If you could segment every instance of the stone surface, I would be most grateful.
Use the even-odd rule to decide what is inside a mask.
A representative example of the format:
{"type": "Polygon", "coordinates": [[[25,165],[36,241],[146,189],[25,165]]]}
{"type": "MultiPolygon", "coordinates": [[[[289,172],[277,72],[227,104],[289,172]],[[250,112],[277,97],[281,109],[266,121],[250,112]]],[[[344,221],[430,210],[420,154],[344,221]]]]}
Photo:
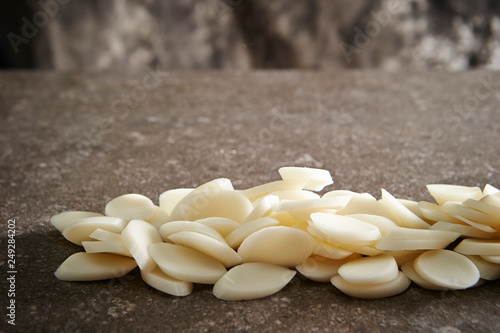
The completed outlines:
{"type": "MultiPolygon", "coordinates": [[[[1,252],[6,254],[8,218],[17,220],[16,253],[16,328],[25,331],[117,332],[122,331],[274,331],[495,332],[500,330],[500,281],[489,282],[478,288],[456,292],[427,291],[413,285],[401,295],[381,300],[359,300],[343,295],[329,284],[310,282],[298,276],[282,291],[264,299],[241,302],[218,301],[211,293],[211,286],[197,285],[190,297],[178,298],[161,293],[143,283],[136,269],[124,278],[98,282],[65,282],[57,280],[53,273],[64,259],[81,248],[67,241],[49,223],[50,216],[66,210],[85,210],[103,212],[106,202],[119,195],[131,192],[143,193],[158,204],[158,195],[167,189],[193,186],[218,177],[229,177],[239,189],[279,179],[278,168],[287,165],[321,167],[331,171],[335,184],[328,188],[370,192],[380,199],[380,189],[385,188],[397,197],[418,200],[431,200],[424,186],[430,182],[485,186],[486,182],[500,187],[500,158],[498,147],[500,128],[500,73],[481,71],[457,73],[398,73],[343,71],[321,73],[302,71],[257,71],[253,72],[150,72],[134,76],[106,73],[0,72],[0,195],[2,202],[1,252]]],[[[2,318],[0,330],[12,331],[6,322],[6,256],[2,256],[2,318]]]]}

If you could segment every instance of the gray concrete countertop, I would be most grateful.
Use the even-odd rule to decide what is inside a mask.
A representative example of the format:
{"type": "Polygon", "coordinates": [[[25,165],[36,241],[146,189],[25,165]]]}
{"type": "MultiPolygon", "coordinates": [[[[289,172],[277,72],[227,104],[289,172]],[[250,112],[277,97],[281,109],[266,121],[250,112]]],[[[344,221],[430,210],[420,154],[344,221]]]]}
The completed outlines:
{"type": "Polygon", "coordinates": [[[345,189],[370,192],[378,198],[383,187],[400,199],[430,200],[425,184],[444,183],[485,186],[486,182],[500,187],[500,73],[482,71],[458,73],[312,72],[288,71],[250,72],[180,72],[162,73],[149,70],[137,75],[98,73],[0,72],[0,164],[2,281],[1,330],[14,331],[7,323],[7,232],[9,219],[16,219],[16,329],[20,331],[115,332],[173,331],[204,332],[226,331],[373,332],[498,332],[500,328],[500,280],[470,290],[441,292],[424,290],[414,285],[401,295],[377,300],[362,300],[345,296],[328,283],[315,283],[296,276],[286,288],[273,296],[253,301],[227,302],[218,300],[212,295],[210,286],[197,285],[189,297],[177,298],[159,292],[142,282],[137,269],[121,279],[96,282],[60,282],[53,274],[62,261],[80,248],[65,240],[49,223],[50,216],[66,210],[85,210],[102,212],[107,201],[121,194],[135,192],[149,196],[156,203],[161,192],[171,188],[192,187],[217,177],[228,177],[240,189],[279,179],[277,168],[288,165],[318,167],[330,170],[335,181],[328,189],[345,189]]]}

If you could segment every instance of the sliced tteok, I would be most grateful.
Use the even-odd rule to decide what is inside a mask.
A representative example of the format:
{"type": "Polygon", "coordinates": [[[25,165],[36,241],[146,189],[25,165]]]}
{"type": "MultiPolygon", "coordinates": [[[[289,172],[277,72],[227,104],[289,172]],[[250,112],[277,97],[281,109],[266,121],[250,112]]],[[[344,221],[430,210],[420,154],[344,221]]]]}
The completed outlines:
{"type": "Polygon", "coordinates": [[[189,194],[195,189],[192,188],[179,188],[175,189],[168,190],[160,194],[159,199],[159,207],[165,210],[169,214],[171,214],[176,205],[189,194]]]}
{"type": "Polygon", "coordinates": [[[297,222],[307,221],[312,213],[328,209],[340,209],[346,206],[351,199],[351,196],[336,196],[334,197],[328,197],[316,199],[296,200],[284,200],[279,203],[274,209],[275,212],[281,212],[285,211],[289,213],[297,222]]]}
{"type": "Polygon", "coordinates": [[[162,208],[158,206],[155,206],[153,212],[151,216],[144,220],[152,225],[157,228],[158,228],[165,223],[169,221],[169,213],[168,213],[162,208]]]}
{"type": "MultiPolygon", "coordinates": [[[[460,219],[460,217],[482,224],[488,225],[492,227],[500,227],[500,217],[494,216],[463,205],[461,203],[447,202],[440,207],[441,210],[451,215],[460,219]]],[[[465,201],[469,204],[474,201],[465,201]]]]}
{"type": "Polygon", "coordinates": [[[241,224],[233,220],[228,218],[216,217],[211,217],[207,218],[201,219],[193,221],[207,226],[214,229],[216,231],[223,237],[225,237],[238,228],[241,224]]]}
{"type": "Polygon", "coordinates": [[[416,272],[424,279],[438,286],[448,289],[465,289],[474,286],[478,281],[480,277],[479,271],[472,261],[460,253],[448,250],[434,250],[430,251],[426,251],[415,259],[413,266],[416,272]]]}
{"type": "MultiPolygon", "coordinates": [[[[387,207],[373,197],[368,195],[362,194],[358,194],[352,196],[348,204],[343,208],[336,213],[341,215],[358,214],[370,214],[385,217],[389,219],[393,219],[393,216],[387,207]]],[[[328,196],[325,193],[324,197],[328,196]]]]}
{"type": "Polygon", "coordinates": [[[229,246],[235,249],[238,248],[246,237],[255,232],[266,227],[274,226],[279,224],[279,221],[273,218],[269,217],[263,217],[243,224],[236,229],[227,236],[225,240],[229,246]]]}
{"type": "Polygon", "coordinates": [[[331,278],[331,283],[342,292],[353,297],[365,299],[373,299],[393,296],[401,293],[407,289],[411,282],[411,281],[406,275],[399,271],[397,278],[387,282],[376,284],[356,284],[345,281],[340,275],[336,275],[331,278]]]}
{"type": "Polygon", "coordinates": [[[106,240],[104,241],[83,241],[82,244],[84,248],[86,253],[109,253],[132,257],[129,251],[124,245],[121,241],[112,241],[106,240]]]}
{"type": "Polygon", "coordinates": [[[418,216],[416,215],[406,207],[393,196],[388,192],[384,189],[382,189],[382,203],[387,206],[390,211],[399,224],[401,226],[415,228],[428,228],[430,225],[418,216]]]}
{"type": "Polygon", "coordinates": [[[429,229],[432,230],[436,230],[449,231],[456,232],[463,236],[467,237],[478,238],[484,238],[488,239],[495,238],[499,238],[500,232],[486,232],[473,227],[469,225],[451,223],[439,221],[432,225],[429,229]]]}
{"type": "Polygon", "coordinates": [[[246,197],[252,202],[264,196],[276,191],[291,190],[302,190],[308,181],[303,179],[289,179],[283,180],[275,181],[267,183],[250,188],[241,191],[240,193],[246,197]]]}
{"type": "Polygon", "coordinates": [[[224,265],[214,258],[196,250],[176,244],[162,243],[156,243],[150,246],[149,252],[161,270],[170,276],[179,280],[205,284],[213,284],[219,280],[226,272],[224,265]]]}
{"type": "Polygon", "coordinates": [[[198,222],[190,221],[172,221],[174,222],[169,222],[162,225],[159,229],[160,234],[164,240],[167,240],[168,236],[175,233],[183,231],[191,231],[200,233],[209,236],[218,240],[224,243],[224,238],[214,229],[204,224],[198,222]]]}
{"type": "Polygon", "coordinates": [[[436,204],[429,202],[425,201],[421,201],[418,203],[418,207],[421,213],[426,219],[434,221],[438,221],[452,223],[462,224],[462,222],[458,219],[440,210],[440,206],[436,204]]]}
{"type": "Polygon", "coordinates": [[[315,243],[315,245],[313,250],[313,254],[328,258],[337,260],[346,258],[353,254],[353,251],[348,250],[329,243],[320,238],[313,235],[313,239],[315,243]]]}
{"type": "Polygon", "coordinates": [[[274,208],[280,201],[278,197],[273,195],[268,195],[261,198],[254,202],[253,203],[254,208],[250,214],[246,217],[243,223],[257,219],[263,217],[270,215],[273,211],[274,208]]]}
{"type": "Polygon", "coordinates": [[[136,261],[141,270],[150,271],[156,267],[156,264],[149,253],[149,247],[153,244],[163,242],[159,232],[156,228],[147,222],[142,220],[131,220],[122,233],[122,241],[125,246],[130,252],[136,261]]]}
{"type": "Polygon", "coordinates": [[[461,233],[449,231],[436,230],[395,227],[390,233],[380,239],[374,246],[378,249],[390,251],[410,250],[433,249],[442,249],[455,240],[460,236],[461,233]]]}
{"type": "Polygon", "coordinates": [[[66,211],[53,216],[49,219],[53,226],[62,233],[65,229],[84,218],[91,217],[103,216],[102,214],[98,213],[82,211],[66,211]]]}
{"type": "Polygon", "coordinates": [[[112,232],[107,230],[99,229],[99,228],[92,232],[89,236],[90,238],[101,241],[113,241],[120,242],[122,241],[121,234],[121,233],[112,232]]]}
{"type": "Polygon", "coordinates": [[[448,288],[441,286],[437,285],[431,282],[426,280],[419,275],[416,271],[413,266],[414,260],[410,260],[402,265],[401,268],[402,272],[411,280],[421,287],[425,289],[434,290],[445,290],[448,288]]]}
{"type": "Polygon", "coordinates": [[[500,265],[485,260],[479,256],[475,255],[466,255],[466,257],[472,261],[476,266],[478,269],[480,273],[481,278],[487,280],[495,280],[499,278],[500,278],[500,265]]]}
{"type": "Polygon", "coordinates": [[[143,271],[141,269],[141,276],[144,281],[149,285],[156,289],[171,295],[178,296],[184,296],[188,295],[192,292],[193,286],[193,282],[182,281],[174,278],[166,274],[157,266],[155,269],[149,272],[143,271]]]}
{"type": "Polygon", "coordinates": [[[127,220],[138,219],[145,219],[149,217],[153,214],[155,207],[152,201],[148,198],[142,195],[132,193],[134,194],[127,194],[117,197],[112,200],[108,202],[105,208],[105,212],[107,216],[119,217],[127,220]]]}
{"type": "Polygon", "coordinates": [[[128,273],[137,266],[136,261],[130,258],[118,255],[105,253],[94,253],[78,252],[67,258],[59,267],[55,272],[55,276],[61,280],[72,281],[88,281],[109,279],[122,277],[128,273]]]}
{"type": "Polygon", "coordinates": [[[94,240],[89,236],[97,229],[101,229],[109,231],[116,233],[121,233],[128,223],[128,221],[117,217],[101,216],[95,217],[90,217],[82,219],[75,223],[70,226],[63,231],[63,236],[70,241],[78,245],[81,245],[82,241],[89,241],[94,240]]]}
{"type": "Polygon", "coordinates": [[[177,204],[170,217],[170,221],[175,221],[182,220],[193,221],[210,217],[219,217],[228,218],[236,221],[242,223],[248,215],[253,209],[251,202],[239,192],[230,190],[209,190],[196,193],[191,193],[177,204]]]}
{"type": "Polygon", "coordinates": [[[439,205],[443,204],[450,201],[453,202],[462,202],[470,198],[475,199],[479,199],[484,195],[479,187],[472,187],[456,185],[440,184],[428,184],[427,188],[429,192],[439,205]]]}
{"type": "Polygon", "coordinates": [[[290,179],[302,179],[307,180],[307,182],[303,189],[315,191],[320,191],[326,186],[333,184],[333,181],[330,173],[328,170],[312,168],[300,167],[283,167],[278,170],[283,180],[290,179]]]}
{"type": "Polygon", "coordinates": [[[500,256],[500,240],[484,239],[478,239],[468,238],[461,241],[454,249],[454,251],[467,255],[481,255],[496,256],[500,256]]]}
{"type": "Polygon", "coordinates": [[[338,273],[345,281],[356,284],[377,284],[387,282],[396,279],[398,275],[398,266],[394,257],[385,254],[369,257],[365,257],[350,261],[346,263],[339,268],[338,273]]]}
{"type": "Polygon", "coordinates": [[[368,214],[351,214],[353,215],[349,215],[349,217],[355,218],[373,225],[377,227],[380,231],[382,235],[383,236],[387,235],[391,231],[398,225],[393,221],[385,217],[376,215],[368,214]]]}
{"type": "Polygon", "coordinates": [[[176,233],[167,236],[169,240],[177,244],[182,245],[197,250],[214,258],[221,262],[225,267],[231,267],[241,263],[243,259],[224,241],[220,241],[209,236],[200,233],[189,231],[184,231],[176,233]]]}
{"type": "Polygon", "coordinates": [[[488,220],[481,220],[481,223],[485,223],[493,227],[500,228],[500,207],[499,207],[486,203],[490,198],[488,197],[484,197],[480,200],[469,199],[463,202],[463,205],[485,213],[489,215],[488,220]]]}
{"type": "Polygon", "coordinates": [[[268,296],[277,292],[287,285],[290,280],[295,276],[296,272],[285,267],[268,263],[245,263],[240,265],[236,266],[231,269],[215,283],[213,290],[214,295],[219,299],[232,301],[256,299],[268,296]]]}
{"type": "Polygon", "coordinates": [[[308,258],[312,254],[315,244],[313,238],[308,233],[298,229],[281,226],[271,226],[257,231],[248,236],[241,244],[238,250],[238,254],[240,255],[244,262],[265,262],[285,266],[296,266],[308,258]]]}
{"type": "Polygon", "coordinates": [[[314,281],[321,282],[329,282],[332,277],[338,273],[338,269],[344,264],[348,262],[362,257],[357,253],[349,256],[343,259],[337,260],[332,259],[324,257],[318,255],[314,255],[310,257],[300,264],[295,267],[299,272],[307,278],[314,281]]]}
{"type": "Polygon", "coordinates": [[[371,224],[351,217],[325,213],[313,213],[311,216],[312,222],[310,222],[310,226],[320,233],[322,239],[332,243],[344,243],[360,245],[366,245],[372,243],[381,238],[380,230],[375,226],[371,224]]]}

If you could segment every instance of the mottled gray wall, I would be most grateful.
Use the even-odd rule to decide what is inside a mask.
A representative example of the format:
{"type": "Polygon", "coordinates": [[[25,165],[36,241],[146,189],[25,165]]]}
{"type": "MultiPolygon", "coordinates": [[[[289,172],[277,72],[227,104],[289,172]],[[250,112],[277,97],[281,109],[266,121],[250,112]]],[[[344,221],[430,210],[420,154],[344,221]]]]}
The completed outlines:
{"type": "MultiPolygon", "coordinates": [[[[280,0],[182,0],[172,1],[150,0],[40,0],[27,2],[30,12],[23,12],[26,18],[39,28],[36,36],[18,44],[17,57],[30,50],[34,66],[43,68],[99,70],[104,69],[138,71],[150,66],[169,70],[182,69],[312,68],[328,69],[345,67],[362,68],[373,67],[387,69],[435,69],[458,70],[485,66],[500,69],[500,1],[488,0],[373,0],[316,0],[302,1],[280,0]],[[49,19],[43,23],[43,12],[49,19]]],[[[1,32],[4,36],[10,31],[23,38],[20,12],[18,8],[11,16],[4,1],[4,8],[0,14],[19,24],[1,32]]],[[[12,44],[12,39],[4,39],[2,46],[12,44]]]]}

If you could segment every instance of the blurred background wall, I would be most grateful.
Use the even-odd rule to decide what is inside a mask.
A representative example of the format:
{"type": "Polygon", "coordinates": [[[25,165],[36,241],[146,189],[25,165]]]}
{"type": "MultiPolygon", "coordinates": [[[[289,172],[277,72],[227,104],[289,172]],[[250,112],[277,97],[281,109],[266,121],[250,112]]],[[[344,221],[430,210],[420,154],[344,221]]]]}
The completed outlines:
{"type": "Polygon", "coordinates": [[[175,1],[147,0],[35,0],[31,1],[1,0],[0,5],[0,67],[5,68],[35,68],[65,70],[102,70],[141,71],[148,67],[170,70],[201,69],[298,68],[311,69],[354,68],[380,68],[392,70],[427,69],[462,70],[479,67],[500,69],[500,0],[311,0],[303,1],[281,0],[179,0],[175,1]]]}

